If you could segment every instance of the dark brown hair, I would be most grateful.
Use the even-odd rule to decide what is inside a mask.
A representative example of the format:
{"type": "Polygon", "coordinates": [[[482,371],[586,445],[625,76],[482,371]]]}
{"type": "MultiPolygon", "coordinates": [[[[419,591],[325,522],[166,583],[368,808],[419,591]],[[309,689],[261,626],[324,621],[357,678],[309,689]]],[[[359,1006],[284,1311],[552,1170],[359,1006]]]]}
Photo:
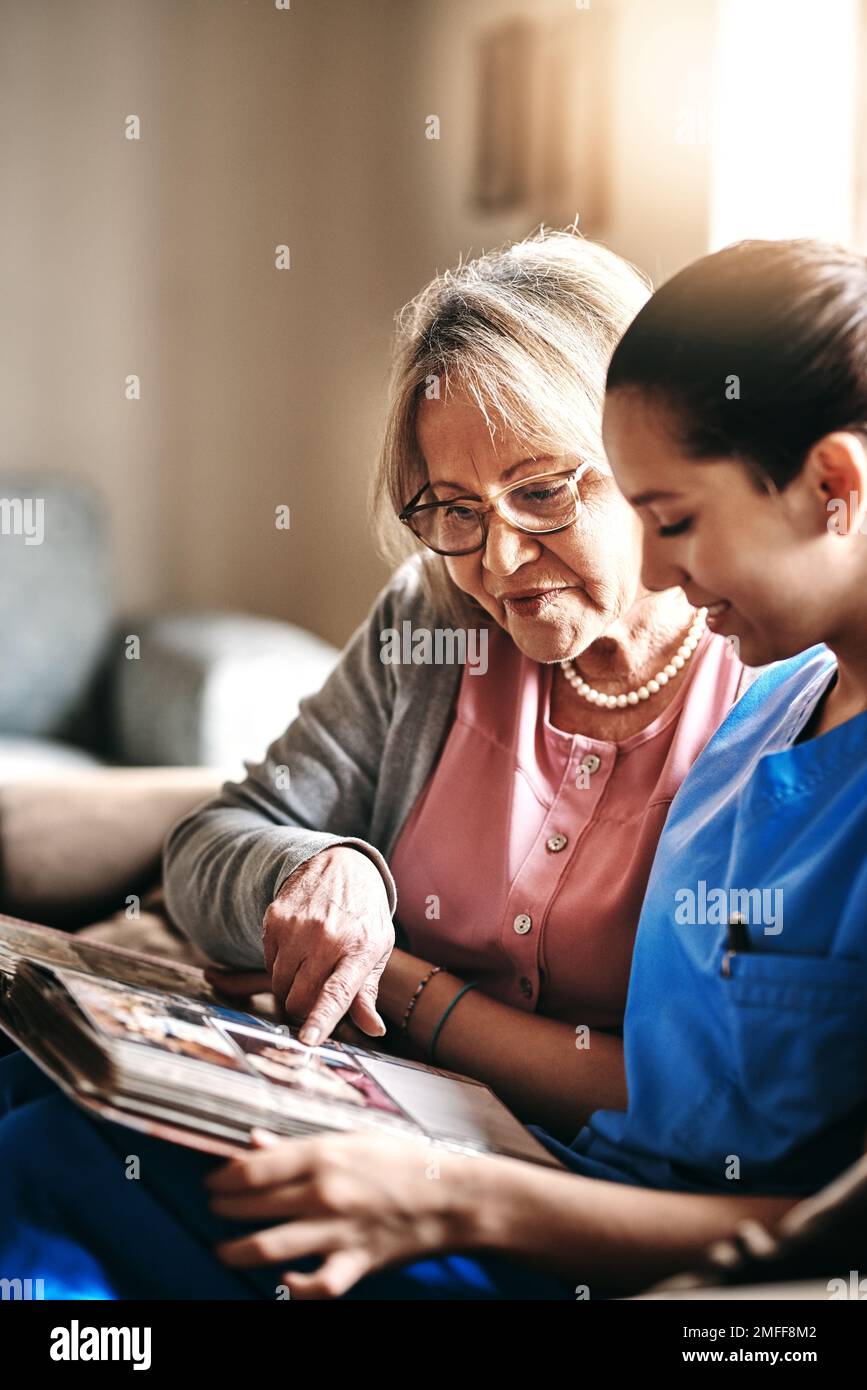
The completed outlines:
{"type": "Polygon", "coordinates": [[[745,240],[694,262],[665,283],[640,311],[612,355],[606,389],[636,388],[670,407],[676,435],[685,452],[694,458],[735,457],[781,490],[800,472],[810,447],[830,431],[845,430],[867,435],[867,258],[842,247],[811,239],[780,241],[745,240]]]}

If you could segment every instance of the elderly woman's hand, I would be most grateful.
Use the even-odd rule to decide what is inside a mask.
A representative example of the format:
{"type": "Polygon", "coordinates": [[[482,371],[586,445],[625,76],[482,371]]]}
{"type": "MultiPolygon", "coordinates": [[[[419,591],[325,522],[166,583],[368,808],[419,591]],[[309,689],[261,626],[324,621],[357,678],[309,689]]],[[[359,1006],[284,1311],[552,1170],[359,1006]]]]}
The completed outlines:
{"type": "Polygon", "coordinates": [[[312,1045],[327,1037],[346,1013],[364,1033],[381,1037],[387,1028],[376,1008],[379,980],[396,940],[385,886],[379,870],[367,855],[349,846],[334,846],[314,856],[288,878],[265,913],[263,928],[264,961],[271,974],[272,990],[289,1016],[306,1019],[300,1039],[312,1045]]]}
{"type": "Polygon", "coordinates": [[[480,1243],[486,1166],[497,1160],[442,1152],[414,1139],[393,1139],[357,1133],[285,1140],[257,1131],[256,1137],[265,1147],[230,1162],[205,1179],[216,1215],[247,1222],[259,1219],[272,1223],[256,1233],[220,1244],[216,1252],[227,1265],[243,1268],[321,1255],[323,1262],[314,1273],[287,1272],[280,1276],[293,1298],[340,1297],[360,1279],[381,1267],[480,1243]]]}
{"type": "Polygon", "coordinates": [[[345,1014],[367,1036],[382,1037],[387,1029],[376,1008],[379,981],[394,946],[395,937],[385,885],[372,859],[349,846],[334,846],[313,856],[287,879],[266,911],[263,924],[263,948],[268,975],[208,969],[205,977],[223,993],[245,997],[270,987],[277,1002],[291,1019],[305,1020],[300,1039],[312,1045],[329,1037],[345,1014]]]}

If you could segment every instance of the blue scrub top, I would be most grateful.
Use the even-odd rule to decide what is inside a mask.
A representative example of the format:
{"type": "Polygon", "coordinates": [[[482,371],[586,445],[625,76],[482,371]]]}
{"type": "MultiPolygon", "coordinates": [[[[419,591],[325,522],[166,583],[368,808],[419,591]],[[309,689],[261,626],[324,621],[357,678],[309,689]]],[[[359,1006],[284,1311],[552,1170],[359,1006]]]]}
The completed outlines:
{"type": "Polygon", "coordinates": [[[827,648],[818,647],[765,670],[731,712],[690,771],[672,805],[659,843],[637,932],[624,1025],[629,1110],[595,1112],[569,1148],[534,1130],[569,1167],[588,1176],[667,1189],[799,1195],[818,1190],[864,1150],[867,1110],[867,712],[816,738],[794,743],[837,669],[827,648]],[[728,926],[739,915],[746,925],[728,926]]]}

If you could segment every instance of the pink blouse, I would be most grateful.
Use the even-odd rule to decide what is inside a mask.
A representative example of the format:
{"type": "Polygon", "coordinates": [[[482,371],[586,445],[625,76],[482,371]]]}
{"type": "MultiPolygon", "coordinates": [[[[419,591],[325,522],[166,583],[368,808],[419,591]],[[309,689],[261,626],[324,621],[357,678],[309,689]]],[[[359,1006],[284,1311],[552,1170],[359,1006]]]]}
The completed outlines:
{"type": "Polygon", "coordinates": [[[553,666],[536,663],[523,655],[504,631],[490,633],[488,669],[484,675],[463,674],[453,723],[439,760],[400,834],[390,860],[398,895],[397,915],[412,952],[476,981],[486,994],[525,1010],[591,1027],[617,1029],[622,1026],[634,936],[654,852],[670,804],[684,776],[733,703],[744,668],[721,637],[706,632],[682,676],[677,697],[651,724],[618,744],[556,729],[549,719],[553,666]]]}

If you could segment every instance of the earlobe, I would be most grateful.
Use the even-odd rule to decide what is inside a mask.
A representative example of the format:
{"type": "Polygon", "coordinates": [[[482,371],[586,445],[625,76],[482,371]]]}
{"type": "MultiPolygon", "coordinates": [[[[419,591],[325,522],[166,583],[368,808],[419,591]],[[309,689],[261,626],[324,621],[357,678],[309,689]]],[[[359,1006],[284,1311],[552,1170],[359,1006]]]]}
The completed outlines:
{"type": "Polygon", "coordinates": [[[811,448],[805,464],[805,471],[823,511],[825,524],[831,534],[844,536],[867,529],[867,452],[862,441],[857,435],[844,431],[838,431],[824,437],[811,448]]]}

